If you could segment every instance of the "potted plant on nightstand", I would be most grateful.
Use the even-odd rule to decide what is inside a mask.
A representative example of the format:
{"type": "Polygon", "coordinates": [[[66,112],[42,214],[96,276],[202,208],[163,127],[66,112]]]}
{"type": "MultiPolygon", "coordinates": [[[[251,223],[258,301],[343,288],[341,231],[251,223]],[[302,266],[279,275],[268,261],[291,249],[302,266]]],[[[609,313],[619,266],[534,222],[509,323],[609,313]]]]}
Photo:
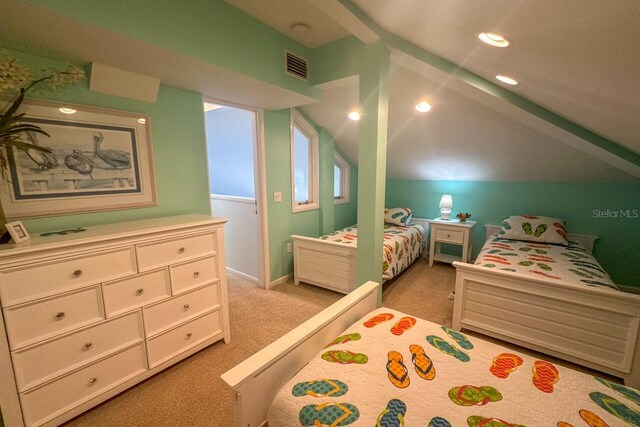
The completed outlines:
{"type": "Polygon", "coordinates": [[[456,219],[457,217],[461,223],[467,222],[465,221],[472,216],[471,215],[470,213],[463,213],[461,212],[456,215],[456,219]]]}

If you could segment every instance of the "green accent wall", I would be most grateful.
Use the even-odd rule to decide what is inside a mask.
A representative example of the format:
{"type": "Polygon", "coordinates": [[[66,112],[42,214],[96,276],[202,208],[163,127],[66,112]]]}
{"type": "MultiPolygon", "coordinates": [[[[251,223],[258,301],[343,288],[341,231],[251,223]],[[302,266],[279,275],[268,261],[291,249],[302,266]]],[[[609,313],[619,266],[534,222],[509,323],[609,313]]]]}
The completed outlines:
{"type": "MultiPolygon", "coordinates": [[[[298,110],[319,133],[320,193],[320,208],[308,211],[292,213],[290,145],[290,109],[281,110],[264,112],[264,135],[267,182],[267,199],[271,280],[275,280],[293,272],[293,254],[287,252],[287,243],[291,242],[290,236],[294,234],[311,237],[318,237],[339,228],[354,224],[356,220],[357,204],[357,188],[349,203],[341,205],[334,205],[333,194],[333,170],[335,141],[326,129],[319,127],[302,111],[298,110]],[[282,192],[282,202],[276,203],[273,200],[273,192],[282,192]]],[[[352,167],[351,174],[351,189],[357,186],[357,169],[352,167]]]]}
{"type": "MultiPolygon", "coordinates": [[[[202,100],[199,94],[162,85],[157,100],[154,104],[101,94],[89,91],[87,80],[63,90],[36,93],[37,98],[147,114],[150,119],[157,186],[158,206],[154,207],[51,217],[27,220],[23,221],[30,233],[81,226],[86,226],[189,213],[210,214],[207,174],[206,150],[202,100]]],[[[65,64],[50,59],[8,50],[9,54],[17,57],[21,62],[38,67],[56,67],[63,70],[65,64]]]]}
{"type": "Polygon", "coordinates": [[[484,224],[500,225],[503,217],[510,215],[529,214],[556,217],[566,221],[569,232],[599,235],[600,239],[596,241],[594,254],[616,283],[640,287],[640,260],[638,256],[638,237],[640,233],[640,184],[550,183],[520,182],[466,182],[444,181],[387,180],[386,207],[409,207],[415,209],[414,216],[422,218],[435,218],[439,216],[438,205],[442,194],[451,194],[453,198],[453,216],[459,212],[469,212],[478,224],[474,227],[472,240],[474,259],[485,242],[484,224]],[[632,217],[623,217],[620,211],[627,213],[632,217]]]}
{"type": "MultiPolygon", "coordinates": [[[[310,60],[311,51],[299,43],[221,0],[190,0],[185,2],[172,0],[55,0],[22,0],[26,3],[45,8],[52,12],[80,21],[89,25],[113,31],[129,38],[139,40],[185,55],[312,97],[319,97],[320,91],[307,83],[284,74],[283,69],[284,48],[310,60]]],[[[312,79],[313,67],[309,67],[312,79]]]]}

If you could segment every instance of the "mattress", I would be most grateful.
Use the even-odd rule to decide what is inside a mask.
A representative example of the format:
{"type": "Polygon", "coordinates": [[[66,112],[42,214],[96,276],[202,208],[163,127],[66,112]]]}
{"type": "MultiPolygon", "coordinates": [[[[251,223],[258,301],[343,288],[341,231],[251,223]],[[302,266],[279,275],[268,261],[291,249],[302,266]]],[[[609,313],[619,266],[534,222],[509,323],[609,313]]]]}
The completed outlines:
{"type": "Polygon", "coordinates": [[[493,235],[487,240],[475,261],[475,265],[511,272],[515,272],[558,281],[568,283],[590,286],[601,286],[618,289],[609,276],[589,251],[580,245],[573,243],[567,246],[501,239],[493,235]]]}
{"type": "MultiPolygon", "coordinates": [[[[413,263],[422,254],[422,242],[425,229],[420,224],[411,224],[408,226],[401,226],[389,224],[385,224],[384,233],[383,262],[383,280],[388,280],[399,274],[413,263]]],[[[357,224],[320,237],[320,239],[340,243],[357,246],[357,224]]]]}
{"type": "Polygon", "coordinates": [[[519,353],[496,344],[471,337],[427,321],[415,318],[387,308],[379,308],[356,322],[322,350],[279,391],[268,413],[269,426],[413,426],[528,427],[617,426],[640,425],[640,393],[636,390],[519,353]]]}

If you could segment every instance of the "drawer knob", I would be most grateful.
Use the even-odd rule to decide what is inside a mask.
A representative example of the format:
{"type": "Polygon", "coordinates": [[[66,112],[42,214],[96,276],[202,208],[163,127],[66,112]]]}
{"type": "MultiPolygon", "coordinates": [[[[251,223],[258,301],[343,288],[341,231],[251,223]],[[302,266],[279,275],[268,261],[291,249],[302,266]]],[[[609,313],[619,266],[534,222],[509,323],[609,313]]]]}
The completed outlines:
{"type": "Polygon", "coordinates": [[[62,311],[60,312],[58,312],[55,316],[56,319],[59,320],[63,319],[65,317],[66,313],[62,311]]]}
{"type": "Polygon", "coordinates": [[[200,272],[199,271],[195,271],[193,274],[194,279],[195,278],[198,278],[200,274],[200,272]]]}
{"type": "Polygon", "coordinates": [[[78,269],[74,271],[72,275],[75,279],[76,278],[82,275],[82,270],[78,269]]]}
{"type": "Polygon", "coordinates": [[[450,234],[447,234],[447,237],[450,237],[450,234]]]}
{"type": "Polygon", "coordinates": [[[96,377],[92,377],[89,379],[89,383],[91,384],[95,384],[97,382],[97,378],[96,377]]]}
{"type": "Polygon", "coordinates": [[[192,333],[190,332],[189,331],[186,335],[186,338],[189,339],[192,337],[192,333]]]}
{"type": "Polygon", "coordinates": [[[93,343],[91,342],[86,342],[84,345],[84,349],[87,350],[91,349],[93,345],[93,343]]]}
{"type": "Polygon", "coordinates": [[[190,305],[188,304],[184,304],[183,308],[184,308],[185,311],[190,309],[190,305]]]}
{"type": "Polygon", "coordinates": [[[139,288],[136,290],[136,294],[138,295],[142,295],[144,293],[144,289],[143,288],[139,288]]]}
{"type": "Polygon", "coordinates": [[[180,247],[178,250],[179,255],[180,254],[183,254],[185,252],[185,248],[184,247],[180,247]]]}

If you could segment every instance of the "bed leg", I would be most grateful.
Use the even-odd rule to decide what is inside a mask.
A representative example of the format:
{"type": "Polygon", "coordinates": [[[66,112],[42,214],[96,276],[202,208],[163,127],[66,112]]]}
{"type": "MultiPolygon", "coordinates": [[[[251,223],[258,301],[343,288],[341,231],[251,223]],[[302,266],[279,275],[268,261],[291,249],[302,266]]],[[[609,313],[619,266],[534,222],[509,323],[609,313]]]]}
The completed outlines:
{"type": "Polygon", "coordinates": [[[298,285],[300,284],[300,280],[296,277],[294,277],[294,285],[298,285]]]}
{"type": "Polygon", "coordinates": [[[629,387],[637,389],[640,389],[640,374],[633,372],[631,374],[623,376],[624,384],[629,387]]]}
{"type": "Polygon", "coordinates": [[[461,322],[463,306],[463,301],[465,296],[463,287],[464,283],[464,280],[460,272],[457,272],[455,288],[453,294],[454,298],[454,306],[452,324],[452,329],[459,331],[461,330],[461,322]]]}

